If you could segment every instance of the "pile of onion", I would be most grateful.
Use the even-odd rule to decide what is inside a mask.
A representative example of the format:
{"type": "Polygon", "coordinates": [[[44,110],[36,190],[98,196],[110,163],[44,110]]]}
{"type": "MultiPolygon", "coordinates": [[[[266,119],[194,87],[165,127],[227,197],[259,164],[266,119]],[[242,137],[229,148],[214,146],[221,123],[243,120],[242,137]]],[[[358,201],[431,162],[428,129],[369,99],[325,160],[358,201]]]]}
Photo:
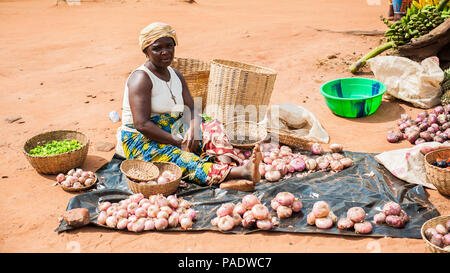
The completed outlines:
{"type": "Polygon", "coordinates": [[[349,229],[354,228],[355,232],[358,233],[362,233],[364,234],[371,233],[373,228],[372,224],[368,221],[365,221],[365,218],[366,214],[363,208],[359,207],[353,207],[348,210],[346,215],[347,217],[339,219],[337,223],[338,230],[339,229],[349,229]]]}
{"type": "Polygon", "coordinates": [[[444,224],[439,224],[434,228],[429,228],[424,232],[425,236],[429,241],[429,242],[438,247],[443,248],[447,251],[450,251],[450,220],[449,220],[444,224]]]}
{"type": "Polygon", "coordinates": [[[83,169],[79,168],[77,169],[71,169],[66,175],[62,173],[59,173],[56,177],[56,181],[61,185],[66,188],[75,188],[73,189],[88,187],[88,186],[92,186],[95,182],[96,178],[95,179],[95,174],[91,171],[83,171],[83,169]]]}
{"type": "MultiPolygon", "coordinates": [[[[321,145],[317,143],[311,144],[311,153],[317,155],[321,156],[315,159],[299,153],[294,153],[290,147],[286,146],[281,146],[276,143],[261,143],[262,161],[259,168],[261,176],[270,182],[276,182],[283,178],[290,178],[295,173],[300,173],[304,171],[311,172],[322,170],[323,171],[330,171],[339,172],[345,168],[350,167],[353,163],[352,159],[348,158],[341,154],[343,146],[339,144],[335,144],[329,145],[332,153],[324,155],[324,151],[321,145]]],[[[237,150],[239,157],[243,159],[244,161],[249,160],[247,156],[251,156],[251,152],[249,151],[244,152],[240,150],[237,150]]]]}
{"type": "Polygon", "coordinates": [[[375,215],[374,214],[373,222],[376,224],[381,224],[385,223],[392,227],[397,228],[403,228],[409,220],[409,217],[406,212],[402,209],[400,205],[394,202],[391,201],[386,203],[383,207],[383,211],[375,215]]]}
{"type": "Polygon", "coordinates": [[[156,230],[160,231],[170,227],[175,228],[179,226],[185,230],[191,228],[195,219],[197,218],[197,212],[191,206],[190,202],[181,198],[177,198],[176,194],[165,197],[162,194],[149,196],[149,198],[145,198],[143,194],[139,193],[132,195],[128,198],[117,203],[103,202],[97,207],[99,214],[96,222],[100,225],[107,225],[108,227],[115,228],[122,230],[126,229],[130,231],[137,232],[156,230]]]}
{"type": "Polygon", "coordinates": [[[412,144],[420,144],[426,142],[438,142],[443,143],[450,139],[450,104],[445,106],[439,106],[435,108],[429,113],[426,111],[419,113],[415,119],[412,119],[410,115],[406,114],[401,114],[401,119],[397,121],[398,129],[397,131],[388,131],[387,140],[388,142],[395,143],[399,142],[404,139],[408,140],[412,144]]]}
{"type": "Polygon", "coordinates": [[[334,223],[336,223],[337,219],[336,215],[330,210],[330,207],[328,203],[324,201],[318,201],[314,203],[312,210],[307,216],[307,224],[310,225],[315,225],[317,228],[322,229],[328,229],[332,227],[334,223]]]}
{"type": "Polygon", "coordinates": [[[138,183],[141,183],[153,185],[160,185],[169,183],[173,181],[177,178],[175,174],[169,170],[165,170],[156,180],[148,181],[143,181],[138,183]]]}
{"type": "Polygon", "coordinates": [[[268,208],[260,202],[260,200],[254,195],[250,194],[245,196],[244,196],[242,200],[236,204],[230,203],[223,203],[216,212],[217,217],[216,217],[211,220],[211,224],[218,227],[219,230],[223,231],[227,231],[231,230],[235,227],[240,225],[247,228],[255,226],[262,230],[271,230],[277,223],[276,217],[271,217],[268,208]]]}
{"type": "Polygon", "coordinates": [[[275,198],[271,200],[271,207],[276,211],[279,218],[289,218],[292,214],[294,212],[300,212],[303,206],[300,200],[293,195],[292,193],[288,192],[279,192],[275,197],[275,198]]]}

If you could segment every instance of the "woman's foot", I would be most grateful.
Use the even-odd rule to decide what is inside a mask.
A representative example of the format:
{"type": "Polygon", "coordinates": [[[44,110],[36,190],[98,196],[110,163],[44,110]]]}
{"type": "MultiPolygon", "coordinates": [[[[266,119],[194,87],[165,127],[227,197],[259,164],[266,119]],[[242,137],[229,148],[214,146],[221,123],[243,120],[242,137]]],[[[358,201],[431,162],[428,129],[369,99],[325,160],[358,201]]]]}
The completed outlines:
{"type": "Polygon", "coordinates": [[[240,179],[246,179],[252,181],[257,184],[261,179],[261,175],[259,171],[259,166],[262,160],[262,156],[259,144],[256,144],[253,150],[251,157],[247,163],[241,166],[232,168],[229,174],[225,180],[240,179]]]}

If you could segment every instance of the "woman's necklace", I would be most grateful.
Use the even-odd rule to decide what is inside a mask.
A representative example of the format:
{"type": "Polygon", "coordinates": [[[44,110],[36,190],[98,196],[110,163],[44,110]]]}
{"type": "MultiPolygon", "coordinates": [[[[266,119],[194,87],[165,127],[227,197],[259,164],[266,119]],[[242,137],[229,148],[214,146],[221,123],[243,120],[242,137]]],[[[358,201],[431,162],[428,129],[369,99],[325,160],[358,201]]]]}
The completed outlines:
{"type": "Polygon", "coordinates": [[[164,81],[166,84],[171,94],[171,97],[175,104],[177,104],[176,98],[175,97],[173,93],[171,87],[172,83],[170,80],[170,87],[167,81],[164,81]]]}

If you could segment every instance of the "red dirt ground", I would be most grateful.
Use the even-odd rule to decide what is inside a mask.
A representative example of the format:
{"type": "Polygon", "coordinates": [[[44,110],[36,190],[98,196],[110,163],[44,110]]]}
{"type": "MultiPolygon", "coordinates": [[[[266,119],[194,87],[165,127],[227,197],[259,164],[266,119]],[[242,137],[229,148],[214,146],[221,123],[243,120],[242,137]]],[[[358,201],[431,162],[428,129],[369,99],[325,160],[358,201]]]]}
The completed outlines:
{"type": "MultiPolygon", "coordinates": [[[[385,30],[378,16],[387,14],[387,0],[376,6],[369,6],[365,0],[316,1],[296,0],[225,0],[199,0],[194,4],[173,0],[83,2],[80,6],[55,5],[56,0],[27,1],[0,1],[0,92],[2,98],[0,104],[1,129],[0,134],[0,177],[0,191],[2,195],[0,199],[0,252],[180,252],[426,252],[425,244],[421,239],[369,238],[353,238],[329,235],[291,234],[259,232],[246,235],[230,235],[217,232],[179,232],[131,234],[90,227],[58,235],[54,230],[58,225],[58,220],[73,195],[53,186],[54,176],[38,175],[22,155],[23,144],[30,137],[44,131],[60,129],[76,129],[88,134],[92,142],[87,160],[82,167],[94,171],[111,159],[114,152],[100,152],[95,150],[95,143],[99,141],[115,142],[115,134],[118,124],[110,121],[107,116],[112,109],[120,112],[125,81],[129,73],[146,60],[138,48],[138,34],[143,27],[154,21],[168,22],[176,29],[178,36],[177,56],[207,60],[219,58],[241,61],[274,68],[278,73],[270,104],[289,102],[304,106],[316,115],[330,135],[331,142],[344,143],[347,150],[362,152],[378,152],[411,146],[407,143],[391,145],[384,139],[388,128],[396,126],[394,121],[404,112],[414,114],[420,111],[400,102],[383,101],[378,111],[373,116],[357,119],[346,119],[335,116],[329,110],[319,92],[319,86],[327,80],[351,76],[347,69],[348,65],[381,42],[382,36],[359,36],[315,30],[326,29],[334,31],[357,30],[385,30]],[[4,118],[19,114],[24,122],[7,123],[4,118]],[[332,54],[337,54],[337,58],[327,59],[332,54]]],[[[449,200],[433,190],[428,190],[430,200],[442,215],[450,212],[449,200]]],[[[369,72],[362,75],[372,77],[369,72]]]]}

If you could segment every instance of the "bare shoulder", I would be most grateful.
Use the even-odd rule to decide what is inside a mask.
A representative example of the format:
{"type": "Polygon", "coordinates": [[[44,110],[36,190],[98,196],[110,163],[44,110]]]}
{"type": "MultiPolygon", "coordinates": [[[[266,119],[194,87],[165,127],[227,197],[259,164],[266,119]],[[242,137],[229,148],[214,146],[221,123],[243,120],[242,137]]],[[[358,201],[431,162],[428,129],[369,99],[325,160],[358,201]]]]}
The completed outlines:
{"type": "Polygon", "coordinates": [[[151,90],[153,86],[152,82],[146,72],[145,72],[141,70],[136,70],[131,74],[127,83],[130,92],[140,92],[148,90],[151,90]]]}

